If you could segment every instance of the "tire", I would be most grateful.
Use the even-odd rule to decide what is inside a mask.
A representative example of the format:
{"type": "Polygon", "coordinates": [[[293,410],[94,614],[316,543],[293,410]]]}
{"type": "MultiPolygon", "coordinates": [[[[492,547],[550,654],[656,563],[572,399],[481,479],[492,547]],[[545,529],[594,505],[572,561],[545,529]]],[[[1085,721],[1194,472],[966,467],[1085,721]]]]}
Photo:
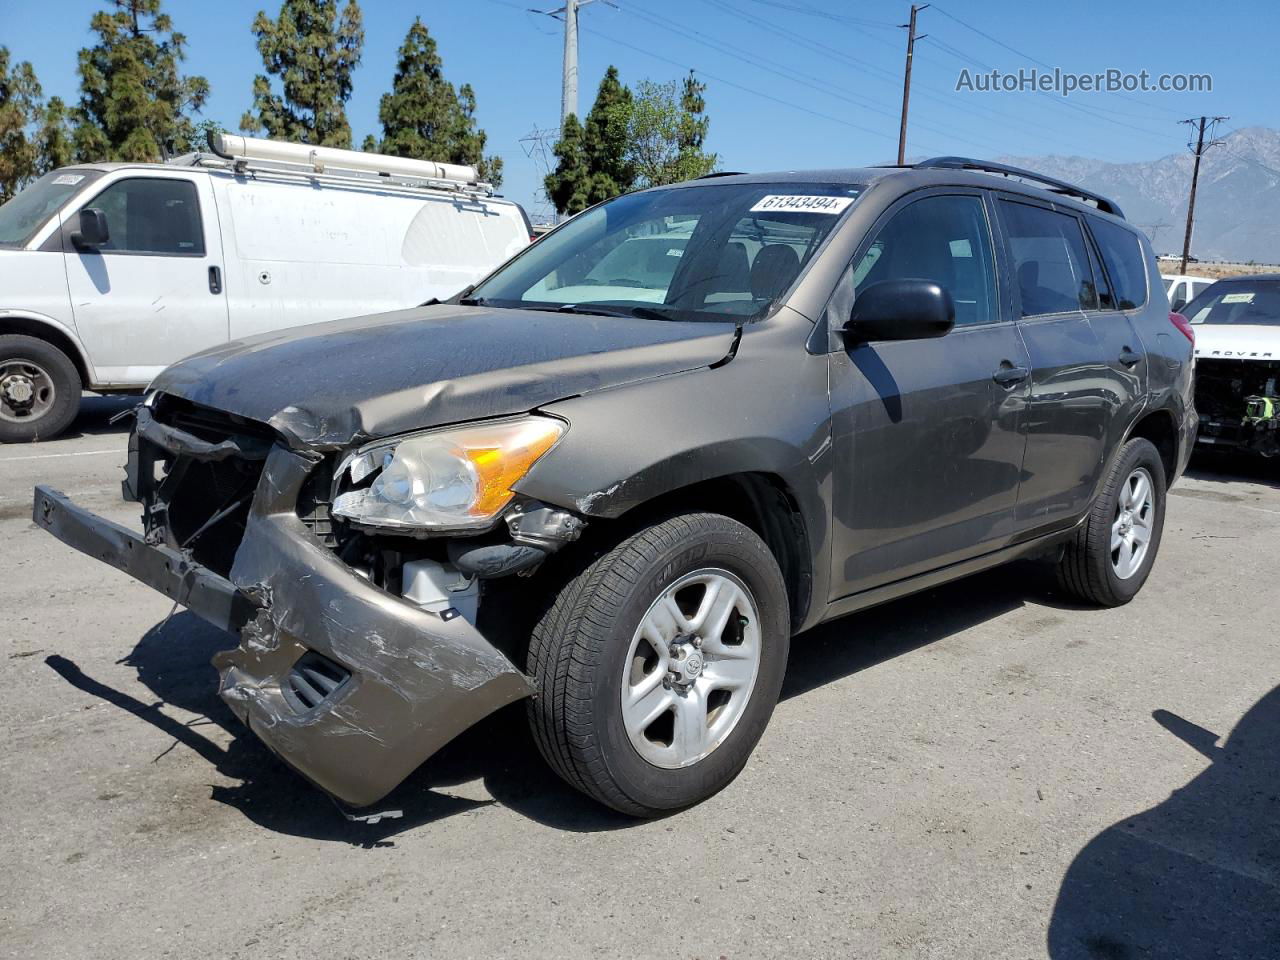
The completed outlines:
{"type": "Polygon", "coordinates": [[[1058,567],[1058,581],[1061,588],[1082,601],[1106,607],[1115,607],[1129,602],[1140,590],[1151,571],[1161,540],[1166,504],[1166,484],[1163,463],[1156,448],[1146,439],[1136,438],[1124,444],[1114,462],[1103,486],[1084,523],[1068,543],[1058,567]],[[1150,487],[1144,514],[1142,504],[1129,512],[1134,521],[1129,528],[1131,537],[1113,530],[1124,530],[1121,513],[1133,506],[1135,478],[1144,476],[1150,487]],[[1122,546],[1113,551],[1113,533],[1133,544],[1146,516],[1147,542],[1141,558],[1137,559],[1122,546]]]}
{"type": "Polygon", "coordinates": [[[52,439],[69,426],[79,410],[82,388],[79,374],[71,360],[58,348],[41,339],[22,335],[0,335],[0,442],[11,443],[52,439]]]}
{"type": "Polygon", "coordinates": [[[532,630],[527,666],[536,686],[528,711],[535,740],[548,763],[569,784],[617,811],[641,818],[685,808],[717,793],[738,775],[763,732],[779,697],[789,650],[790,622],[786,589],[778,565],[764,542],[746,526],[718,514],[694,513],[672,517],[628,537],[570,579],[532,630]],[[685,619],[670,621],[671,633],[692,638],[689,628],[707,603],[707,621],[696,649],[690,639],[679,644],[663,661],[657,646],[640,635],[642,621],[651,636],[671,605],[657,602],[669,593],[685,619]],[[641,731],[637,712],[670,699],[670,708],[641,731]],[[624,707],[624,695],[647,688],[649,692],[636,707],[624,707]],[[731,676],[737,688],[715,689],[731,676]],[[697,742],[708,748],[703,754],[689,746],[697,742]],[[722,618],[725,625],[717,635],[715,623],[722,618]]]}

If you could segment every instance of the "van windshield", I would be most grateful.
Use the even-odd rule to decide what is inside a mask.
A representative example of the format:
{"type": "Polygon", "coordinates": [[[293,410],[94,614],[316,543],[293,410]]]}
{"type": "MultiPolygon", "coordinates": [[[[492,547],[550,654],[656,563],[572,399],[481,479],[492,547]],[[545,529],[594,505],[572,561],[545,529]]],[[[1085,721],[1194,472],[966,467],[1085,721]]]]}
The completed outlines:
{"type": "Polygon", "coordinates": [[[1201,294],[1182,310],[1192,324],[1205,324],[1260,325],[1280,326],[1280,280],[1262,280],[1258,281],[1235,281],[1215,284],[1201,294]]]}
{"type": "Polygon", "coordinates": [[[101,171],[64,169],[48,173],[32,183],[7,202],[0,206],[0,246],[21,247],[33,237],[53,213],[64,205],[72,196],[103,175],[101,171]]]}
{"type": "Polygon", "coordinates": [[[863,188],[848,183],[767,183],[703,184],[648,191],[621,197],[584,212],[532,246],[509,265],[482,283],[462,302],[501,307],[628,315],[677,320],[750,320],[764,315],[789,288],[863,188]]]}

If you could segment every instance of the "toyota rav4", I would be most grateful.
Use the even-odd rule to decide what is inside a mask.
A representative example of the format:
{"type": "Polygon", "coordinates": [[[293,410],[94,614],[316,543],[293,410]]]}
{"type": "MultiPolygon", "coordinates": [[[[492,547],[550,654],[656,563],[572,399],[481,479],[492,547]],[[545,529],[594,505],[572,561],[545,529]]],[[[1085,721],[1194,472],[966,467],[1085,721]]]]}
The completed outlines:
{"type": "Polygon", "coordinates": [[[1015,168],[942,157],[912,166],[711,177],[616,198],[576,216],[450,302],[267,334],[204,351],[167,369],[136,412],[123,492],[142,506],[141,534],[94,516],[47,486],[35,489],[34,519],[59,539],[139,579],[241,638],[216,658],[222,698],[284,761],[349,807],[369,807],[456,734],[500,707],[525,697],[535,739],[546,760],[569,783],[626,814],[653,815],[691,805],[723,789],[745,765],[778,700],[792,638],[824,621],[1030,554],[1056,561],[1065,591],[1105,607],[1127,603],[1145,583],[1160,546],[1166,490],[1183,469],[1194,441],[1191,328],[1170,310],[1149,243],[1106,198],[1015,168]]]}

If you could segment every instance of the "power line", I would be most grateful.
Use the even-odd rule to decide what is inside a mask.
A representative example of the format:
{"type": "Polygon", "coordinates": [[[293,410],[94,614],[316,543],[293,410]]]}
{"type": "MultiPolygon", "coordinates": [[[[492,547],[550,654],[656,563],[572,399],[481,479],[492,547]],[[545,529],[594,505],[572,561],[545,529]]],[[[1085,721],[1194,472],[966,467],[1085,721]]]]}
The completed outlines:
{"type": "MultiPolygon", "coordinates": [[[[1050,70],[1055,69],[1052,65],[1036,58],[1006,43],[952,14],[943,8],[935,5],[935,9],[944,16],[1002,48],[1032,63],[1050,70]]],[[[1149,103],[1139,98],[1130,96],[1120,91],[1110,91],[1113,95],[1142,104],[1143,106],[1176,115],[1177,111],[1149,103]]]]}
{"type": "MultiPolygon", "coordinates": [[[[853,96],[828,80],[790,68],[778,61],[766,58],[753,51],[710,37],[691,27],[679,27],[637,9],[621,8],[623,12],[640,18],[653,25],[742,62],[755,69],[770,73],[809,89],[857,106],[890,119],[897,119],[897,114],[880,107],[873,101],[853,96]]],[[[918,126],[941,136],[971,144],[984,149],[991,148],[992,144],[978,141],[934,124],[919,122],[918,126]]]]}
{"type": "Polygon", "coordinates": [[[893,135],[857,124],[840,117],[825,113],[735,82],[707,71],[653,52],[604,33],[598,29],[583,27],[584,31],[591,33],[618,45],[655,59],[708,78],[724,85],[763,99],[878,137],[893,140],[893,135]]]}

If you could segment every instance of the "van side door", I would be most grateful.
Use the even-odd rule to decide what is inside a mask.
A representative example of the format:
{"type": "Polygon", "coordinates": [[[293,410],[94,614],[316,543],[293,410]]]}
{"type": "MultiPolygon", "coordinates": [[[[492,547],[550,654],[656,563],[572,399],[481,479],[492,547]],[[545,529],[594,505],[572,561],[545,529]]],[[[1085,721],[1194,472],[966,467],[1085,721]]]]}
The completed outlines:
{"type": "Polygon", "coordinates": [[[144,386],[166,366],[190,354],[228,340],[228,323],[218,220],[207,176],[137,170],[106,183],[81,206],[104,212],[110,236],[105,244],[91,248],[78,247],[73,237],[79,217],[75,212],[64,218],[62,247],[75,323],[102,385],[144,386]]]}
{"type": "Polygon", "coordinates": [[[1088,509],[1112,445],[1117,421],[1128,406],[1134,387],[1129,374],[1119,374],[1111,363],[1118,360],[1125,341],[1141,350],[1126,337],[1127,321],[1107,314],[1101,340],[1090,318],[1102,314],[1097,279],[1081,217],[1074,211],[1024,196],[1002,195],[997,201],[1018,305],[1019,323],[1030,357],[1032,371],[1026,452],[1016,517],[1020,533],[1046,532],[1074,521],[1088,509]]]}
{"type": "Polygon", "coordinates": [[[909,195],[886,211],[846,270],[828,307],[828,324],[839,331],[859,291],[884,280],[913,278],[933,280],[948,289],[956,305],[956,326],[945,336],[934,339],[842,344],[829,355],[834,466],[831,596],[833,600],[997,549],[1011,538],[1024,446],[1022,427],[1029,381],[1029,361],[1010,310],[999,296],[997,260],[991,232],[991,211],[980,190],[940,188],[909,195]]]}

